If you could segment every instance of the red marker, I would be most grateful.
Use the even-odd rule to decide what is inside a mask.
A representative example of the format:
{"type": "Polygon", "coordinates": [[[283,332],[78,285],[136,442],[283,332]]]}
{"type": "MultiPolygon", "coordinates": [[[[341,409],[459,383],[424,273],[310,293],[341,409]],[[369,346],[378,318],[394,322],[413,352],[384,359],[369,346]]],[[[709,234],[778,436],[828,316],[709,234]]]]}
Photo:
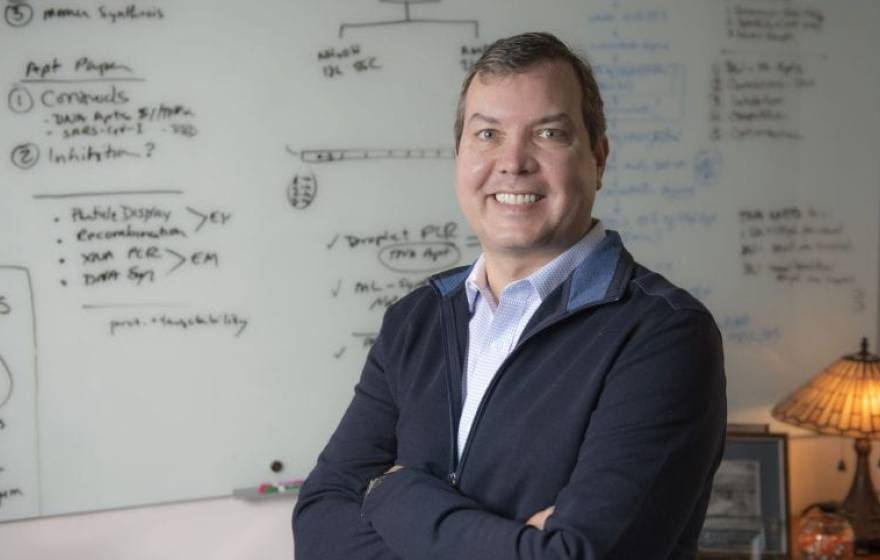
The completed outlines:
{"type": "Polygon", "coordinates": [[[269,494],[282,493],[294,490],[298,490],[303,484],[305,480],[293,480],[295,481],[290,481],[275,483],[267,483],[261,484],[258,488],[258,492],[261,494],[269,494]]]}

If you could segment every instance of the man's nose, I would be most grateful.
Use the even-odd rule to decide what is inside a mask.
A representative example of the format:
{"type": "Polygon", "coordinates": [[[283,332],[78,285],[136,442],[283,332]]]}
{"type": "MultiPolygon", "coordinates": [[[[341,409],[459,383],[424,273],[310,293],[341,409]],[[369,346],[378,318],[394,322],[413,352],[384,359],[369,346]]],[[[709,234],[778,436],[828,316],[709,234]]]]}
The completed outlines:
{"type": "Polygon", "coordinates": [[[501,148],[497,163],[499,172],[503,174],[520,175],[526,175],[537,171],[537,162],[532,151],[532,145],[525,139],[509,139],[501,148]]]}

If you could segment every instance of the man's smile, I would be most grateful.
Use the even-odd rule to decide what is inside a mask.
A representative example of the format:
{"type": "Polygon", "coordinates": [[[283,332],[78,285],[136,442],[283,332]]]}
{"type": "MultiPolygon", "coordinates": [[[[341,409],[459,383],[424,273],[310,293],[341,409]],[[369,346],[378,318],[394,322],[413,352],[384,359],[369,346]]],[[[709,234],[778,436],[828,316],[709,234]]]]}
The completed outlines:
{"type": "Polygon", "coordinates": [[[501,192],[493,194],[493,198],[499,203],[509,205],[521,205],[532,204],[544,198],[544,196],[533,193],[514,193],[501,192]]]}

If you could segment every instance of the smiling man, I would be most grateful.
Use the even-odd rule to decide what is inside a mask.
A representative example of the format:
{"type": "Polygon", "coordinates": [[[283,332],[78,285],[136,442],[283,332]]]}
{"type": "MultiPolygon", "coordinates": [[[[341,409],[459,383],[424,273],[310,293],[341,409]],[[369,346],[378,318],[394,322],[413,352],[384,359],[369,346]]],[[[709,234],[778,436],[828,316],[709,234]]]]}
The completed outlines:
{"type": "Polygon", "coordinates": [[[464,80],[456,123],[456,196],[484,251],[474,265],[442,273],[389,309],[369,356],[353,400],[301,492],[293,523],[297,559],[399,559],[403,560],[638,559],[694,558],[714,474],[721,456],[726,415],[725,386],[720,336],[710,313],[690,295],[635,262],[616,234],[591,215],[609,150],[601,99],[591,68],[551,34],[531,33],[500,40],[489,47],[464,80]]]}

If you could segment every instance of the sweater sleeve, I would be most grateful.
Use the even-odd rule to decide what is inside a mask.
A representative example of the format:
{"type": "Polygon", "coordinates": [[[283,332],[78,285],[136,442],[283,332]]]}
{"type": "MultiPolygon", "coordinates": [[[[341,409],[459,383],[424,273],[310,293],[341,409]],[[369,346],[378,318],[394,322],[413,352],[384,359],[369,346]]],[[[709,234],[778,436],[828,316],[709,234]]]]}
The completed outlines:
{"type": "Polygon", "coordinates": [[[307,478],[301,490],[294,510],[292,522],[296,560],[397,560],[398,556],[389,550],[381,538],[361,517],[362,496],[369,480],[386,471],[393,464],[397,454],[395,429],[398,413],[383,368],[382,334],[381,333],[370,352],[352,400],[339,425],[319,457],[317,465],[307,478]]]}
{"type": "Polygon", "coordinates": [[[679,310],[626,344],[611,370],[607,372],[603,392],[589,422],[573,473],[556,498],[555,510],[542,531],[496,515],[442,481],[410,468],[391,475],[363,502],[364,516],[388,546],[404,560],[438,559],[473,560],[601,559],[640,560],[695,557],[694,546],[680,548],[681,541],[694,543],[706,510],[712,477],[720,460],[726,417],[725,385],[720,335],[710,315],[701,311],[679,310]]]}

